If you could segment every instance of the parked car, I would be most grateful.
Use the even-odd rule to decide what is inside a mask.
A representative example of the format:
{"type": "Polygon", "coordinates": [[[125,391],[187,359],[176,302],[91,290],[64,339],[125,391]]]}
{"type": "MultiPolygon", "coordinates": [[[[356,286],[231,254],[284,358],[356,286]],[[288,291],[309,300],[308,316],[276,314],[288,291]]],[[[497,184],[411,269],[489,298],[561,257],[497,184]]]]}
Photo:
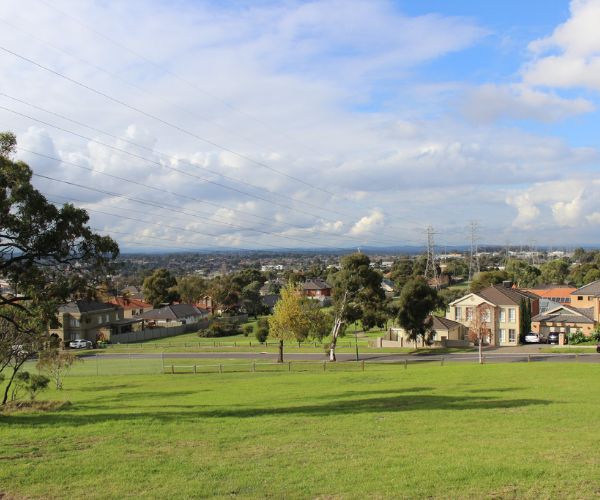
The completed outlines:
{"type": "Polygon", "coordinates": [[[525,342],[528,343],[540,343],[540,339],[539,335],[533,332],[529,332],[525,337],[525,342]]]}
{"type": "Polygon", "coordinates": [[[552,332],[548,334],[548,343],[551,344],[558,344],[559,340],[559,333],[555,332],[552,332]]]}
{"type": "Polygon", "coordinates": [[[78,339],[74,340],[69,343],[69,347],[75,349],[80,349],[80,348],[84,349],[88,348],[88,349],[93,347],[93,345],[91,341],[83,339],[78,339]]]}

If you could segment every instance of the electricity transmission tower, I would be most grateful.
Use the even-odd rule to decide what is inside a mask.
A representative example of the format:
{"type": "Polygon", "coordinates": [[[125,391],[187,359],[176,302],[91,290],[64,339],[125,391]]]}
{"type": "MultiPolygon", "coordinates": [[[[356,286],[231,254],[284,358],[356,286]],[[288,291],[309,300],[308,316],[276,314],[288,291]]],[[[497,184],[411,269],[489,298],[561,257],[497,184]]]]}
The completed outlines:
{"type": "Polygon", "coordinates": [[[480,272],[480,268],[478,250],[478,234],[479,224],[475,221],[471,221],[469,226],[470,230],[471,242],[470,252],[469,267],[469,273],[468,282],[472,281],[474,275],[480,272]]]}
{"type": "Polygon", "coordinates": [[[432,226],[427,226],[427,260],[424,275],[425,279],[429,282],[433,282],[436,289],[439,289],[440,285],[440,281],[438,278],[437,268],[435,260],[435,255],[434,234],[436,234],[432,226]]]}

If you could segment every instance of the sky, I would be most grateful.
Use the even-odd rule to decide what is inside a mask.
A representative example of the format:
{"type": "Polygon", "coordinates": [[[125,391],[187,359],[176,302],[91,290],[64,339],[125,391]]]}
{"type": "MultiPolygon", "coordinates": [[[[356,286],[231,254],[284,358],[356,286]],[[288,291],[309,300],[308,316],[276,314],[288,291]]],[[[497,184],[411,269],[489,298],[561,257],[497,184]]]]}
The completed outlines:
{"type": "Polygon", "coordinates": [[[288,1],[108,0],[6,0],[0,3],[0,130],[12,130],[18,138],[17,158],[31,165],[34,185],[56,204],[69,202],[88,210],[92,228],[119,241],[122,251],[251,248],[328,248],[425,244],[429,225],[438,246],[470,243],[470,222],[476,222],[478,243],[565,247],[600,244],[600,0],[411,1],[343,0],[288,1]]]}

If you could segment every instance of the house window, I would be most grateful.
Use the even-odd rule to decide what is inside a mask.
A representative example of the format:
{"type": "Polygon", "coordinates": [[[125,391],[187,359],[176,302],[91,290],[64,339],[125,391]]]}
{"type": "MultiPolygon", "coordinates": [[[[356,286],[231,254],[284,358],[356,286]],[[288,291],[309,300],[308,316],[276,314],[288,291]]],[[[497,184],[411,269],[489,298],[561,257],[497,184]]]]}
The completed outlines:
{"type": "Polygon", "coordinates": [[[69,322],[69,325],[72,327],[79,327],[80,325],[80,324],[79,320],[75,318],[71,318],[69,322]]]}
{"type": "Polygon", "coordinates": [[[516,330],[514,329],[509,329],[509,342],[514,343],[516,339],[516,330]]]}
{"type": "Polygon", "coordinates": [[[483,322],[489,323],[491,320],[491,314],[489,309],[484,309],[486,310],[482,311],[481,318],[483,322]]]}
{"type": "Polygon", "coordinates": [[[100,314],[97,318],[97,323],[100,324],[102,323],[102,317],[100,314]]]}
{"type": "Polygon", "coordinates": [[[578,296],[577,299],[578,301],[582,301],[583,300],[583,296],[578,296]]]}
{"type": "Polygon", "coordinates": [[[515,310],[514,308],[510,308],[508,309],[509,315],[509,322],[515,322],[516,316],[515,310]]]}
{"type": "Polygon", "coordinates": [[[107,324],[110,320],[110,314],[106,314],[105,317],[105,322],[107,322],[107,324]]]}
{"type": "Polygon", "coordinates": [[[462,320],[462,308],[460,307],[455,307],[455,319],[459,321],[462,320]]]}
{"type": "Polygon", "coordinates": [[[502,343],[506,342],[506,329],[499,329],[499,339],[500,343],[502,343]]]}
{"type": "Polygon", "coordinates": [[[499,321],[502,322],[506,322],[506,311],[505,309],[501,309],[499,315],[499,321]]]}
{"type": "Polygon", "coordinates": [[[466,310],[466,319],[467,321],[471,321],[473,316],[473,308],[471,307],[467,307],[466,310]]]}

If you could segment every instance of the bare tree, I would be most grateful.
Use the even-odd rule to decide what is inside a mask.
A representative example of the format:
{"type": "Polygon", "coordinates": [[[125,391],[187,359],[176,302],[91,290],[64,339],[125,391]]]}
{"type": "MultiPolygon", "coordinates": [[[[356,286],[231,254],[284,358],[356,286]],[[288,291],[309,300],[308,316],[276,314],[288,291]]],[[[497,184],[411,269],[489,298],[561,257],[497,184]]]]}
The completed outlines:
{"type": "Polygon", "coordinates": [[[479,359],[479,363],[483,365],[483,350],[482,350],[484,341],[491,341],[491,334],[492,314],[493,312],[491,307],[484,303],[475,307],[469,326],[469,339],[478,345],[479,359]]]}

